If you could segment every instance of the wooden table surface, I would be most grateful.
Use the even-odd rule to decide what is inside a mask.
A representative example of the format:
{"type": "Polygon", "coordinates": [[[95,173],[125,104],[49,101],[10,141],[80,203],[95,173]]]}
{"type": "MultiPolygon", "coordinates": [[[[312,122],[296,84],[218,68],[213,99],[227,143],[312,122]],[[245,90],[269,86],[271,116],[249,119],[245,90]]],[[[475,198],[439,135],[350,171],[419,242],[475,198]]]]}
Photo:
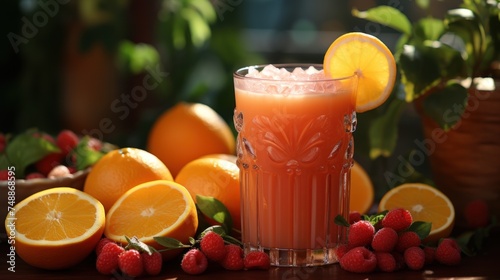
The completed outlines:
{"type": "MultiPolygon", "coordinates": [[[[176,279],[180,280],[199,279],[212,279],[223,280],[227,279],[258,280],[268,279],[291,280],[330,279],[368,279],[372,280],[381,279],[410,279],[449,280],[453,279],[460,280],[500,279],[500,237],[497,231],[489,240],[488,249],[481,255],[473,257],[463,257],[462,262],[459,266],[431,265],[425,267],[423,271],[413,271],[405,270],[389,273],[376,272],[368,274],[360,274],[352,273],[342,270],[338,264],[329,265],[320,267],[300,268],[293,269],[289,268],[272,268],[268,271],[243,271],[231,272],[212,265],[203,275],[192,276],[183,272],[180,267],[180,260],[175,260],[165,265],[160,275],[153,277],[142,277],[138,279],[176,279]]],[[[0,245],[0,279],[84,279],[107,280],[111,279],[128,280],[132,278],[126,278],[119,275],[113,276],[100,275],[95,268],[95,254],[90,255],[85,261],[70,269],[59,271],[46,271],[29,266],[17,256],[15,266],[15,272],[9,272],[7,261],[8,246],[4,241],[0,245]]]]}

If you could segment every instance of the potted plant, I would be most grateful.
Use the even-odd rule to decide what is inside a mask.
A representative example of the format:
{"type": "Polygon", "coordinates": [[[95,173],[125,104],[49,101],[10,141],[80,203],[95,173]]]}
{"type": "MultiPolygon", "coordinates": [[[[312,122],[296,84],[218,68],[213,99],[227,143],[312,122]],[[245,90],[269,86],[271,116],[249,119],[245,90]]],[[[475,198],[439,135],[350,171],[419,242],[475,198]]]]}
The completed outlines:
{"type": "MultiPolygon", "coordinates": [[[[415,141],[421,154],[428,156],[434,182],[453,202],[457,216],[457,225],[463,225],[462,213],[467,203],[475,199],[481,199],[486,201],[495,214],[500,214],[500,165],[500,33],[500,0],[464,0],[460,7],[448,10],[442,19],[429,16],[420,19],[412,24],[408,18],[396,8],[388,6],[380,6],[364,11],[353,10],[354,16],[390,27],[402,33],[394,51],[398,67],[400,88],[394,91],[390,101],[385,110],[372,124],[370,129],[371,157],[390,156],[397,140],[397,121],[405,104],[413,103],[422,120],[425,139],[415,141]],[[387,132],[383,136],[380,131],[387,132]]],[[[416,1],[422,3],[427,1],[416,1]]]]}

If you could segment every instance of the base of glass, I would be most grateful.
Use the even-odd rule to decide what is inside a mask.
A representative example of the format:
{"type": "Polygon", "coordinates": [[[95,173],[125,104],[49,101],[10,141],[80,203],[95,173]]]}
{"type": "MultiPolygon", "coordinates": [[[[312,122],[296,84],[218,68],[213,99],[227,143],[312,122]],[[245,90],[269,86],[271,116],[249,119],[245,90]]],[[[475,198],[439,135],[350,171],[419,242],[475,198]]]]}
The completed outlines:
{"type": "Polygon", "coordinates": [[[244,244],[244,252],[246,254],[252,251],[262,251],[268,254],[270,258],[270,262],[271,266],[288,267],[321,266],[336,263],[338,262],[337,252],[337,248],[308,249],[288,249],[270,248],[258,247],[248,244],[244,244]]]}

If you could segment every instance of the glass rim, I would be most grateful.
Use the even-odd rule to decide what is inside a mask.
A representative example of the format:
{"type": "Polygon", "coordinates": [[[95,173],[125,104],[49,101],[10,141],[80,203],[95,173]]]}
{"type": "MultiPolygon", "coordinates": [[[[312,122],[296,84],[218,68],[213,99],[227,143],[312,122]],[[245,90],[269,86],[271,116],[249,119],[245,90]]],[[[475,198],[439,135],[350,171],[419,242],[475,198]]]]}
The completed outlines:
{"type": "MultiPolygon", "coordinates": [[[[281,80],[277,80],[270,78],[248,77],[240,73],[241,72],[247,70],[247,74],[249,69],[257,69],[261,70],[268,65],[272,65],[277,68],[293,68],[300,67],[305,69],[311,66],[319,70],[324,70],[323,65],[318,63],[282,63],[276,64],[270,63],[268,64],[261,64],[253,65],[242,67],[233,72],[233,77],[235,78],[252,80],[259,81],[272,81],[276,82],[281,80]]],[[[352,75],[348,76],[327,78],[323,79],[311,80],[283,80],[289,82],[305,82],[303,83],[312,82],[329,82],[333,81],[346,80],[357,75],[354,72],[352,75]]]]}

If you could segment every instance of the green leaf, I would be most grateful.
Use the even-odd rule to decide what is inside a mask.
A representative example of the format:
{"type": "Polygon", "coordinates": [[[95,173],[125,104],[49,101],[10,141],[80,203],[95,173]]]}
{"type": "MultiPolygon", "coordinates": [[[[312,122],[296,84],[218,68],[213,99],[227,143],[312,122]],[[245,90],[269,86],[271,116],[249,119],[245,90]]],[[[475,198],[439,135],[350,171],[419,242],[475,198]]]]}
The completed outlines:
{"type": "Polygon", "coordinates": [[[388,211],[387,209],[386,211],[382,211],[382,212],[371,215],[364,215],[363,214],[362,219],[370,222],[371,224],[375,226],[377,224],[384,218],[388,211]]]}
{"type": "Polygon", "coordinates": [[[120,41],[119,50],[119,54],[123,64],[128,67],[131,72],[135,74],[140,73],[145,70],[147,66],[154,65],[158,63],[159,59],[159,55],[157,50],[153,46],[146,44],[135,44],[128,40],[120,41]]]}
{"type": "Polygon", "coordinates": [[[422,95],[432,90],[437,86],[441,84],[445,84],[448,80],[453,79],[465,72],[465,62],[460,52],[438,41],[425,41],[424,43],[415,45],[405,45],[399,57],[399,64],[402,76],[401,80],[405,87],[406,95],[406,101],[410,102],[422,95]]]}
{"type": "Polygon", "coordinates": [[[99,151],[97,151],[88,145],[88,143],[92,138],[88,136],[82,137],[77,145],[72,152],[72,155],[76,157],[76,166],[77,170],[82,170],[92,165],[98,161],[106,153],[99,151]]]}
{"type": "Polygon", "coordinates": [[[206,0],[188,0],[190,5],[198,11],[203,17],[205,19],[209,22],[211,22],[215,21],[216,17],[216,13],[214,7],[210,1],[206,0]]]}
{"type": "Polygon", "coordinates": [[[182,17],[176,14],[173,14],[172,29],[172,34],[173,44],[174,48],[179,49],[180,49],[184,48],[186,44],[185,33],[185,29],[186,23],[182,17]]]}
{"type": "Polygon", "coordinates": [[[145,252],[149,254],[150,255],[157,250],[141,241],[135,236],[131,238],[130,238],[127,236],[125,236],[125,238],[128,244],[126,247],[127,249],[132,248],[137,250],[140,252],[145,252]]]}
{"type": "Polygon", "coordinates": [[[188,23],[191,36],[191,40],[194,46],[200,47],[210,36],[211,32],[210,28],[208,24],[199,13],[197,13],[195,9],[186,8],[181,11],[181,15],[186,21],[188,23]]]}
{"type": "Polygon", "coordinates": [[[350,225],[348,221],[341,215],[337,215],[334,219],[334,223],[340,226],[349,227],[350,225]]]}
{"type": "MultiPolygon", "coordinates": [[[[178,240],[173,238],[167,237],[153,237],[153,238],[157,243],[166,248],[166,250],[176,249],[183,248],[189,248],[192,246],[184,244],[178,240]]],[[[163,250],[158,250],[161,251],[163,250]]]]}
{"type": "Polygon", "coordinates": [[[7,146],[5,152],[7,158],[10,165],[16,166],[16,175],[20,178],[24,178],[26,167],[36,162],[45,156],[52,153],[61,152],[57,145],[46,139],[44,139],[41,132],[30,130],[18,135],[11,140],[7,146]]]}
{"type": "Polygon", "coordinates": [[[370,153],[370,158],[375,159],[380,156],[389,157],[393,152],[397,142],[398,134],[398,123],[406,102],[399,99],[393,99],[385,113],[374,120],[373,121],[369,129],[370,153]]]}
{"type": "Polygon", "coordinates": [[[415,2],[419,8],[424,9],[424,10],[429,8],[430,4],[430,0],[416,0],[415,2]]]}
{"type": "Polygon", "coordinates": [[[409,228],[408,231],[412,231],[416,233],[419,237],[422,240],[426,238],[430,233],[432,225],[432,223],[428,222],[418,221],[416,221],[412,223],[409,228]]]}
{"type": "Polygon", "coordinates": [[[229,212],[222,202],[213,197],[204,196],[196,195],[196,202],[197,206],[203,214],[212,219],[222,224],[222,226],[227,234],[231,232],[233,222],[229,212]]]}
{"type": "Polygon", "coordinates": [[[418,21],[414,26],[414,31],[413,36],[411,41],[418,43],[423,42],[428,40],[432,41],[436,41],[440,38],[443,33],[445,29],[445,24],[440,20],[433,18],[425,18],[418,21]]]}
{"type": "Polygon", "coordinates": [[[352,15],[356,17],[364,19],[387,26],[392,28],[405,34],[410,34],[412,29],[411,23],[407,17],[399,10],[390,6],[383,5],[364,11],[360,11],[356,9],[352,9],[352,15]]]}
{"type": "Polygon", "coordinates": [[[424,99],[423,106],[425,114],[432,118],[440,127],[446,130],[450,129],[453,126],[459,121],[462,115],[465,110],[468,96],[467,89],[458,83],[448,83],[446,87],[439,91],[435,92],[424,99]]]}

